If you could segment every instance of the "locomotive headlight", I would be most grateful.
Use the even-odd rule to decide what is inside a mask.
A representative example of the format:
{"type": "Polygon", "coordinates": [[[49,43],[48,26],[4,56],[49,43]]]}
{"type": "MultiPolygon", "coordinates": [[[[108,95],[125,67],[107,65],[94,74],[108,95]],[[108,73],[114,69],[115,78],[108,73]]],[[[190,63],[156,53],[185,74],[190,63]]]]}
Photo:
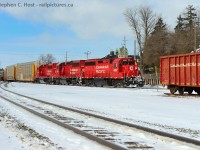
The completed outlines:
{"type": "Polygon", "coordinates": [[[133,66],[130,66],[130,70],[133,70],[133,66]]]}

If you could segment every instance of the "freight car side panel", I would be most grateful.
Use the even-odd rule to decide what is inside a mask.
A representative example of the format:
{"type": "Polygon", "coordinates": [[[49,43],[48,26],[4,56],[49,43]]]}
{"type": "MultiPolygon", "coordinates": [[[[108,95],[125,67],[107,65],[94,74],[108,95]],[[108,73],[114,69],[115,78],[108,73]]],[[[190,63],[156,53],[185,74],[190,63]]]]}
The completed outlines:
{"type": "Polygon", "coordinates": [[[186,78],[185,83],[186,86],[190,86],[191,84],[191,69],[190,56],[185,56],[185,64],[183,65],[185,69],[185,76],[186,77],[185,80],[186,78]]]}
{"type": "Polygon", "coordinates": [[[7,68],[5,68],[4,73],[4,81],[7,81],[7,68]]]}
{"type": "Polygon", "coordinates": [[[174,85],[175,83],[175,68],[177,68],[173,66],[177,65],[175,63],[175,57],[172,57],[169,59],[170,63],[169,61],[170,66],[169,73],[170,82],[169,80],[170,84],[174,85]]]}
{"type": "Polygon", "coordinates": [[[191,72],[191,76],[190,74],[191,80],[191,85],[193,86],[197,86],[197,66],[198,68],[197,63],[198,65],[196,58],[198,58],[194,55],[193,54],[190,58],[191,62],[190,64],[191,70],[190,68],[191,72]]]}
{"type": "Polygon", "coordinates": [[[200,86],[200,54],[198,54],[197,57],[197,85],[200,86]]]}
{"type": "MultiPolygon", "coordinates": [[[[179,67],[175,67],[175,83],[176,85],[180,85],[180,68],[179,67]]],[[[180,62],[180,58],[179,57],[175,57],[175,64],[179,64],[180,62]]]]}
{"type": "Polygon", "coordinates": [[[32,81],[32,70],[33,72],[32,68],[32,64],[30,63],[24,63],[22,64],[17,64],[16,69],[16,80],[19,81],[32,81]]]}
{"type": "Polygon", "coordinates": [[[21,63],[16,65],[16,80],[19,81],[25,81],[30,82],[31,80],[31,82],[35,80],[36,69],[39,64],[39,63],[34,61],[34,62],[21,63]]]}
{"type": "Polygon", "coordinates": [[[15,66],[13,65],[11,66],[7,66],[7,72],[6,76],[7,74],[6,79],[9,81],[14,81],[16,77],[15,74],[15,66]]]}
{"type": "Polygon", "coordinates": [[[182,57],[179,57],[180,61],[178,65],[177,63],[177,67],[179,68],[180,72],[180,85],[183,86],[185,85],[185,66],[184,68],[185,61],[184,56],[180,56],[182,57]]]}
{"type": "Polygon", "coordinates": [[[164,84],[168,85],[169,83],[169,58],[161,58],[160,65],[160,78],[161,84],[164,84]]]}
{"type": "Polygon", "coordinates": [[[169,85],[185,86],[190,87],[190,86],[195,87],[196,87],[200,86],[200,53],[192,53],[190,54],[174,55],[168,56],[164,56],[160,58],[160,80],[162,84],[169,85]]]}

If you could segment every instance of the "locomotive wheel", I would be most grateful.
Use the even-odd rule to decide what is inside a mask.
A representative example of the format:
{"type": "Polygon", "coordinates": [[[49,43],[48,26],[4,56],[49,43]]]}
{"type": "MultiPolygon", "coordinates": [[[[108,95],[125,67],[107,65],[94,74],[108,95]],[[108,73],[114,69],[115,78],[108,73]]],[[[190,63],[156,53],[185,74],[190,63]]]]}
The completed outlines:
{"type": "Polygon", "coordinates": [[[112,80],[108,80],[107,83],[108,86],[112,86],[113,84],[112,85],[112,80]]]}
{"type": "Polygon", "coordinates": [[[113,86],[116,88],[118,86],[118,82],[115,80],[113,80],[113,86]]]}

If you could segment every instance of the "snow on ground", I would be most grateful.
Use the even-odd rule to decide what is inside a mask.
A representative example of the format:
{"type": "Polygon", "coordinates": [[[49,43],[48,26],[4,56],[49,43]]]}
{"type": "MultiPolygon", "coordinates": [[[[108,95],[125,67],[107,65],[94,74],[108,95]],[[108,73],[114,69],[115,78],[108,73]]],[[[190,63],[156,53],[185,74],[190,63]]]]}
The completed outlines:
{"type": "Polygon", "coordinates": [[[25,149],[25,145],[24,147],[25,143],[24,145],[23,142],[19,141],[14,135],[13,137],[13,134],[8,131],[10,130],[5,130],[5,129],[0,123],[0,141],[1,149],[4,150],[17,150],[15,149],[19,150],[23,150],[25,149]]]}
{"type": "MultiPolygon", "coordinates": [[[[166,96],[162,93],[169,92],[164,88],[160,90],[147,88],[148,89],[128,88],[104,88],[84,87],[72,86],[50,85],[41,84],[21,83],[8,83],[8,89],[13,91],[37,98],[68,107],[72,107],[86,111],[90,111],[94,113],[108,116],[114,118],[119,118],[124,121],[131,122],[166,131],[173,133],[180,134],[185,136],[194,138],[200,140],[200,97],[172,97],[166,96]]],[[[38,124],[34,122],[33,124],[38,124]]]]}
{"type": "Polygon", "coordinates": [[[78,135],[71,131],[69,131],[54,124],[39,117],[35,116],[28,112],[14,105],[7,102],[0,98],[0,145],[2,150],[48,150],[95,150],[109,150],[109,148],[105,147],[78,135]]]}

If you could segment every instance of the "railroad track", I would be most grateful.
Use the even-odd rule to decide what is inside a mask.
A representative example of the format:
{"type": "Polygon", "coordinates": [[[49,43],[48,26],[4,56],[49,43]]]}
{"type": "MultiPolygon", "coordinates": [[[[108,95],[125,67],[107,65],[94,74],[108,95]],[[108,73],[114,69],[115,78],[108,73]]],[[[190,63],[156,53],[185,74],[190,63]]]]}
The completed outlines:
{"type": "MultiPolygon", "coordinates": [[[[71,130],[75,132],[92,140],[96,141],[101,144],[116,150],[121,149],[119,150],[128,149],[150,149],[154,148],[150,145],[146,144],[142,142],[141,143],[133,141],[124,141],[123,139],[117,138],[120,137],[118,132],[108,131],[104,128],[95,127],[86,125],[83,120],[79,120],[69,117],[64,117],[61,115],[56,114],[54,111],[48,110],[44,108],[42,108],[37,105],[31,105],[24,101],[23,100],[20,104],[9,99],[3,96],[0,97],[30,112],[43,118],[53,122],[63,127],[71,130]]],[[[196,145],[200,146],[200,141],[180,136],[171,134],[153,129],[148,128],[125,122],[97,115],[67,107],[62,106],[47,102],[37,99],[26,96],[13,92],[1,87],[4,90],[13,94],[47,105],[49,105],[60,108],[64,110],[70,111],[81,114],[81,115],[85,115],[96,118],[111,122],[122,126],[126,126],[134,128],[155,134],[157,135],[175,139],[179,141],[185,142],[196,145]]],[[[6,84],[3,85],[6,86],[6,84]]]]}

